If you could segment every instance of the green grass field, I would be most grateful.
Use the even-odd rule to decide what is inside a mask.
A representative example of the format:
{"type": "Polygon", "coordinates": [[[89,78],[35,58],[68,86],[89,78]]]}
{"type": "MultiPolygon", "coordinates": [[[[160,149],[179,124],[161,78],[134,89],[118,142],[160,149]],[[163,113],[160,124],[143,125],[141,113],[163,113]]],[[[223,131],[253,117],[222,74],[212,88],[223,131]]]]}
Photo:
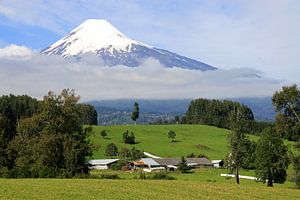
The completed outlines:
{"type": "MultiPolygon", "coordinates": [[[[285,187],[278,187],[276,184],[274,188],[269,188],[262,184],[246,180],[242,180],[240,185],[236,185],[233,180],[228,180],[218,181],[214,182],[190,180],[185,176],[186,180],[174,180],[166,181],[160,180],[109,180],[87,179],[0,179],[0,200],[6,200],[15,199],[25,200],[48,199],[53,200],[62,199],[66,200],[82,199],[171,199],[177,200],[186,199],[282,199],[287,200],[299,199],[300,194],[300,190],[293,189],[285,187]]],[[[188,174],[188,176],[194,174],[188,174]]]]}
{"type": "Polygon", "coordinates": [[[206,155],[211,159],[223,159],[228,152],[227,143],[227,136],[229,132],[228,130],[202,125],[126,125],[122,126],[93,126],[93,134],[91,137],[91,141],[95,144],[101,145],[98,151],[94,152],[94,158],[106,158],[105,153],[105,149],[107,144],[112,142],[116,144],[119,148],[124,147],[131,148],[134,146],[138,149],[163,157],[176,157],[185,156],[190,153],[195,153],[197,156],[201,153],[206,155]],[[134,132],[136,138],[137,144],[131,145],[125,144],[122,140],[122,134],[127,130],[134,132]],[[170,129],[176,132],[176,142],[171,142],[167,135],[167,134],[170,129]],[[100,135],[100,131],[105,130],[108,132],[108,139],[103,139],[100,135]]]}

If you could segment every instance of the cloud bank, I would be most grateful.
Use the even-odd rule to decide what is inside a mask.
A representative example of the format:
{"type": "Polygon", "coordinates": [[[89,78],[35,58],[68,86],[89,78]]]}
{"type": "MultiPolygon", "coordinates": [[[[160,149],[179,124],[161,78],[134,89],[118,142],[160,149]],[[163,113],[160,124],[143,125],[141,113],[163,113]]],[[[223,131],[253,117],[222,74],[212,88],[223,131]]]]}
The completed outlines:
{"type": "Polygon", "coordinates": [[[285,83],[274,79],[263,78],[261,72],[251,69],[244,68],[240,69],[220,70],[204,72],[177,68],[166,68],[160,64],[157,60],[151,58],[147,60],[138,67],[134,68],[119,65],[114,67],[105,66],[100,58],[95,55],[85,55],[81,60],[69,59],[64,59],[59,56],[45,56],[27,49],[29,48],[12,45],[7,47],[0,49],[0,95],[12,93],[15,94],[28,94],[40,98],[50,90],[58,92],[65,88],[71,88],[75,89],[77,93],[81,95],[82,100],[121,99],[129,99],[133,98],[146,99],[180,99],[204,97],[209,98],[242,97],[270,96],[285,83]]]}

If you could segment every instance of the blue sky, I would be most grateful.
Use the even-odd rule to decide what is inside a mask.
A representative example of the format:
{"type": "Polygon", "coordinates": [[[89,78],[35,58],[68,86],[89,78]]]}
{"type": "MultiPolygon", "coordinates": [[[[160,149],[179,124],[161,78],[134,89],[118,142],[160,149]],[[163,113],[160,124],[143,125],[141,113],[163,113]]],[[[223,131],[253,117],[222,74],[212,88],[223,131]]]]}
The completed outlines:
{"type": "Polygon", "coordinates": [[[190,57],[217,67],[221,69],[242,69],[246,68],[260,71],[264,77],[293,82],[299,82],[300,66],[299,58],[300,52],[300,1],[296,0],[191,0],[118,0],[114,1],[102,0],[32,0],[28,1],[20,0],[0,0],[0,48],[13,44],[25,46],[36,51],[43,49],[62,37],[85,20],[91,18],[106,19],[129,37],[153,46],[166,49],[185,56],[190,57]]]}

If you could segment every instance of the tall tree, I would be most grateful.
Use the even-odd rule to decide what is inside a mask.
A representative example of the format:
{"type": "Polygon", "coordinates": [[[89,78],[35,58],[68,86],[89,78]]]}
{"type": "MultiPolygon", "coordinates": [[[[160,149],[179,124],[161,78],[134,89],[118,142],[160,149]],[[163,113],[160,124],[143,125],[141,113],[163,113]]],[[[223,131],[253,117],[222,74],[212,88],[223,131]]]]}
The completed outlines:
{"type": "Polygon", "coordinates": [[[247,161],[249,153],[249,149],[248,149],[250,141],[248,139],[246,135],[247,131],[246,127],[248,123],[248,119],[242,114],[238,111],[233,111],[231,114],[230,118],[231,124],[230,126],[232,131],[230,132],[228,143],[229,143],[230,153],[228,157],[228,165],[229,169],[235,171],[235,175],[237,184],[239,184],[240,183],[239,178],[239,170],[242,168],[246,166],[247,161]]]}
{"type": "Polygon", "coordinates": [[[296,86],[298,85],[291,85],[293,86],[288,86],[282,87],[282,90],[275,93],[272,98],[273,104],[275,108],[278,113],[276,117],[276,130],[280,135],[289,140],[291,140],[295,141],[300,139],[300,89],[296,86]]]}
{"type": "Polygon", "coordinates": [[[131,118],[134,122],[135,121],[136,124],[136,121],[139,117],[139,105],[136,101],[134,104],[133,112],[131,114],[131,118]]]}
{"type": "Polygon", "coordinates": [[[267,180],[267,186],[273,187],[273,182],[278,183],[284,183],[286,179],[287,175],[286,171],[289,164],[289,160],[287,147],[283,143],[283,141],[273,128],[266,128],[259,139],[257,143],[256,154],[256,173],[259,179],[266,183],[267,180]]]}

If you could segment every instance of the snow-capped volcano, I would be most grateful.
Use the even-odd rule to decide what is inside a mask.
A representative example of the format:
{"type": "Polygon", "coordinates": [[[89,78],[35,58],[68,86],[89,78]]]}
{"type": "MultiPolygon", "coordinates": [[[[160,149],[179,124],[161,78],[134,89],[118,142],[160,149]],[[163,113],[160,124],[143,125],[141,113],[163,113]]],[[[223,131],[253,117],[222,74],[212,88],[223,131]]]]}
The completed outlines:
{"type": "Polygon", "coordinates": [[[49,47],[41,51],[41,53],[47,55],[57,54],[66,58],[68,57],[75,56],[80,58],[84,53],[96,53],[103,59],[106,64],[110,66],[119,65],[123,65],[131,67],[135,67],[137,66],[146,59],[152,57],[160,61],[160,63],[167,67],[177,67],[189,69],[196,69],[204,71],[217,69],[216,68],[201,62],[161,49],[155,48],[138,41],[129,38],[122,33],[111,24],[105,20],[95,19],[89,19],[74,29],[67,35],[53,44],[49,47]]]}

